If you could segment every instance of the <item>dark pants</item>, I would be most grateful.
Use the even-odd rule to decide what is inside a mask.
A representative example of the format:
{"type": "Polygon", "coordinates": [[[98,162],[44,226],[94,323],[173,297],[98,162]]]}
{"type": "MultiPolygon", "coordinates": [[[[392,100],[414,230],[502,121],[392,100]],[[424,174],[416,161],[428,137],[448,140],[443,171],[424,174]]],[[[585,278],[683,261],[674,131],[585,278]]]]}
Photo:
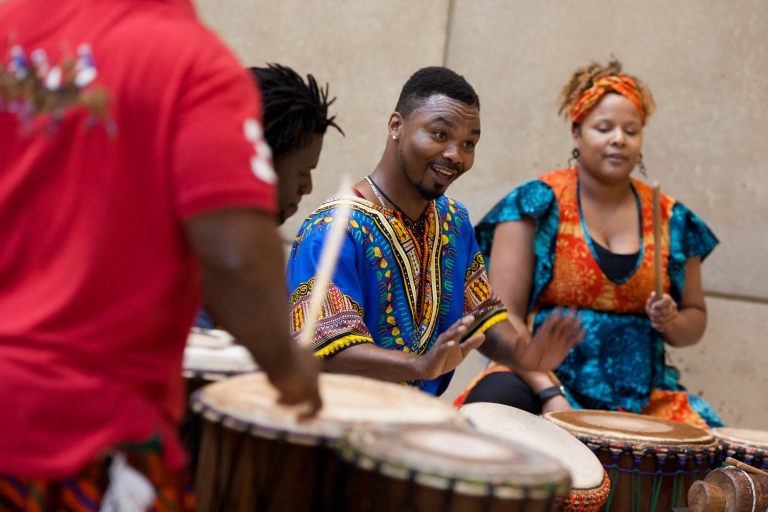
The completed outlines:
{"type": "Polygon", "coordinates": [[[497,372],[486,375],[471,389],[466,398],[464,403],[484,402],[497,403],[514,407],[539,416],[542,412],[542,404],[538,397],[532,390],[518,375],[507,372],[497,372]]]}

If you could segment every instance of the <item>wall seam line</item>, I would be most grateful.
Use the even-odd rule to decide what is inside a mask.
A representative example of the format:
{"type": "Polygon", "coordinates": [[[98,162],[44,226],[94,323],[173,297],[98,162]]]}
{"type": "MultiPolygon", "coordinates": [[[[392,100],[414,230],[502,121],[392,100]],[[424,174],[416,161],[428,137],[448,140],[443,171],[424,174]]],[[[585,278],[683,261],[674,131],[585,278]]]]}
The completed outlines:
{"type": "Polygon", "coordinates": [[[448,67],[449,47],[452,33],[453,29],[453,18],[455,6],[455,0],[448,0],[448,7],[446,29],[443,52],[442,65],[444,67],[448,67]]]}
{"type": "Polygon", "coordinates": [[[707,297],[717,298],[721,299],[745,302],[768,305],[768,298],[757,297],[753,296],[718,292],[714,291],[709,291],[705,290],[703,294],[707,297]]]}

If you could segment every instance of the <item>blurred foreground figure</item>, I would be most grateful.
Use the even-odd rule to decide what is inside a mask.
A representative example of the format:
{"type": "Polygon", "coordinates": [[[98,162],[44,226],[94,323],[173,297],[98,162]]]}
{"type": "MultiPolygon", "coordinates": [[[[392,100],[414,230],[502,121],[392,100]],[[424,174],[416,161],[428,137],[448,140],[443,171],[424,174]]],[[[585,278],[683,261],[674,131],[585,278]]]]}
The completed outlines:
{"type": "Polygon", "coordinates": [[[202,290],[216,317],[251,351],[287,404],[310,402],[309,413],[319,409],[316,360],[291,342],[287,328],[281,247],[274,223],[276,178],[262,135],[259,102],[251,79],[217,38],[198,23],[190,1],[74,0],[11,0],[0,5],[0,236],[4,243],[0,259],[0,396],[0,508],[14,510],[99,510],[102,500],[117,510],[192,510],[195,500],[185,498],[185,458],[174,431],[183,411],[180,371],[183,347],[202,290]],[[133,509],[121,506],[121,488],[138,500],[133,509]]]}

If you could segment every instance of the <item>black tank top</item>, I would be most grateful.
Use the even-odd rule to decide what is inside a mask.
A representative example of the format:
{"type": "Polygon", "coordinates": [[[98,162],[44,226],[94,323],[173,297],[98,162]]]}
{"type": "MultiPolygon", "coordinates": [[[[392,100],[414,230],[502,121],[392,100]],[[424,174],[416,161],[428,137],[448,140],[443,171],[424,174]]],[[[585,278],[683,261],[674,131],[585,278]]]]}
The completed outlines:
{"type": "Polygon", "coordinates": [[[598,243],[594,239],[590,237],[597,256],[598,263],[601,269],[610,280],[614,282],[620,282],[630,275],[637,265],[639,255],[641,251],[631,254],[615,254],[598,243]]]}

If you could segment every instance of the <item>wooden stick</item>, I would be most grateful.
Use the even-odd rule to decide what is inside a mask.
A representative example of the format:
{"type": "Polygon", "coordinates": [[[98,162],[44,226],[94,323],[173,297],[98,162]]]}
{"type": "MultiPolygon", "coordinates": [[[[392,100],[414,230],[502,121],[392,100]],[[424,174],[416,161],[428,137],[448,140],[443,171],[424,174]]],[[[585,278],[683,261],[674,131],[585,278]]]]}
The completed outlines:
{"type": "Polygon", "coordinates": [[[655,286],[656,301],[661,300],[663,293],[663,284],[662,253],[661,230],[661,216],[660,193],[660,185],[657,180],[652,183],[653,199],[653,225],[654,247],[654,264],[655,286]]]}
{"type": "MultiPolygon", "coordinates": [[[[322,304],[336,268],[347,230],[351,210],[350,206],[343,206],[335,209],[335,213],[331,224],[330,231],[324,242],[319,261],[314,287],[312,291],[307,315],[300,340],[300,346],[309,347],[314,339],[315,330],[321,311],[322,304]]],[[[340,189],[344,191],[351,186],[351,180],[345,175],[342,180],[340,189]]]]}
{"type": "Polygon", "coordinates": [[[764,475],[768,476],[768,472],[766,472],[737,460],[731,457],[727,457],[726,462],[748,473],[764,475]]]}

